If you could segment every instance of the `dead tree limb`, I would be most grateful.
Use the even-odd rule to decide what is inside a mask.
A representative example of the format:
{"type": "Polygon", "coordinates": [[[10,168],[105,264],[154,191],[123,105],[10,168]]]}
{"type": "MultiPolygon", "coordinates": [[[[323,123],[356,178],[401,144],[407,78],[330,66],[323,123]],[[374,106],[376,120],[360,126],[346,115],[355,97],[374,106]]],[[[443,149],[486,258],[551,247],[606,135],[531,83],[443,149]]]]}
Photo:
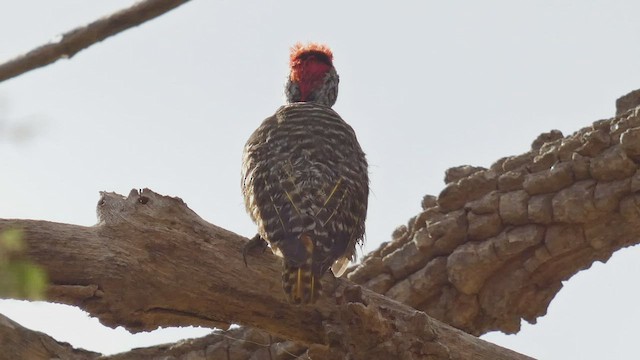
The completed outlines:
{"type": "Polygon", "coordinates": [[[0,359],[4,360],[17,359],[54,359],[85,360],[98,358],[100,354],[80,349],[75,349],[67,343],[58,342],[44,333],[33,331],[25,328],[15,322],[0,314],[0,359]]]}
{"type": "Polygon", "coordinates": [[[133,190],[127,198],[111,193],[103,193],[98,205],[99,224],[87,227],[32,220],[0,220],[0,231],[12,228],[23,229],[29,257],[48,272],[52,286],[47,295],[48,300],[79,306],[108,326],[114,327],[120,325],[131,331],[151,330],[161,326],[199,325],[224,328],[230,323],[249,325],[309,346],[309,353],[319,358],[341,358],[348,354],[354,359],[387,359],[401,354],[405,359],[420,359],[430,356],[435,359],[463,359],[471,357],[481,359],[523,359],[527,357],[485,342],[430,318],[425,314],[347,281],[326,276],[322,284],[329,294],[313,306],[297,306],[288,304],[284,298],[280,283],[281,267],[277,258],[268,253],[250,258],[250,266],[246,268],[242,260],[241,249],[247,239],[203,221],[179,199],[161,196],[146,189],[140,192],[133,190]]]}
{"type": "Polygon", "coordinates": [[[129,7],[97,20],[87,25],[76,28],[62,35],[60,39],[38,47],[26,53],[8,61],[0,65],[0,82],[15,77],[24,73],[52,63],[60,59],[67,59],[72,57],[80,51],[111,36],[159,16],[189,1],[190,0],[144,0],[129,7]]]}
{"type": "MultiPolygon", "coordinates": [[[[521,318],[536,320],[560,288],[554,285],[597,260],[606,260],[614,250],[639,242],[640,202],[636,197],[640,182],[637,164],[640,160],[640,118],[638,109],[632,108],[613,119],[603,120],[564,138],[557,132],[541,135],[527,154],[501,159],[489,169],[466,167],[450,169],[446,178],[448,185],[438,198],[425,196],[424,211],[395,233],[394,241],[379,248],[349,278],[478,334],[496,326],[506,332],[521,318]],[[503,318],[486,316],[493,306],[503,318]],[[479,286],[480,295],[464,293],[479,286]],[[497,231],[497,236],[482,237],[497,231]]],[[[234,247],[227,255],[236,257],[244,239],[204,222],[175,199],[134,192],[127,199],[105,193],[99,204],[100,224],[91,228],[25,220],[0,220],[0,230],[14,225],[25,227],[32,233],[32,251],[60,276],[49,293],[50,299],[81,306],[113,326],[124,320],[131,330],[149,329],[159,325],[199,324],[209,326],[234,321],[257,326],[276,334],[283,334],[272,325],[262,326],[268,317],[260,307],[255,320],[216,315],[207,305],[194,310],[175,298],[176,293],[196,301],[203,295],[187,283],[192,280],[208,286],[212,280],[210,303],[225,305],[229,295],[215,295],[233,289],[214,282],[219,269],[213,266],[228,256],[214,256],[213,265],[200,258],[213,248],[234,247]],[[180,283],[184,273],[171,277],[193,253],[187,267],[213,269],[209,274],[180,283]],[[117,287],[129,267],[136,277],[124,286],[143,286],[125,297],[117,287]],[[144,293],[162,289],[169,280],[168,293],[147,301],[144,293]],[[83,268],[70,266],[82,261],[104,270],[103,276],[83,268]],[[47,254],[47,241],[56,241],[64,251],[47,254]],[[143,282],[151,272],[163,279],[143,282]],[[124,248],[118,239],[136,240],[124,248]],[[219,243],[221,236],[231,240],[219,243]]],[[[423,331],[437,323],[399,304],[389,312],[387,300],[338,280],[330,284],[336,296],[330,310],[320,303],[316,313],[275,311],[279,321],[286,323],[296,316],[315,316],[317,330],[288,338],[299,342],[288,341],[256,329],[244,328],[216,334],[186,343],[135,350],[112,357],[116,359],[150,358],[164,351],[181,358],[205,351],[206,355],[233,353],[236,358],[286,358],[291,355],[330,358],[346,346],[376,338],[375,354],[388,354],[384,348],[438,358],[495,357],[493,345],[479,344],[447,326],[437,331],[423,331]],[[409,335],[395,343],[387,326],[400,322],[409,335]],[[364,320],[355,327],[340,330],[345,318],[364,320]],[[364,329],[383,329],[374,335],[364,329]],[[461,342],[472,352],[463,352],[461,342]]],[[[268,254],[254,258],[244,274],[255,277],[254,265],[273,276],[266,291],[261,277],[255,284],[257,292],[270,291],[268,307],[279,306],[280,286],[273,280],[280,271],[268,254]]],[[[255,296],[239,281],[241,290],[233,295],[255,296]]],[[[511,352],[506,358],[519,358],[511,352]]]]}
{"type": "Polygon", "coordinates": [[[540,135],[533,143],[530,151],[521,155],[501,158],[488,169],[466,166],[449,169],[445,177],[446,186],[439,196],[426,196],[423,201],[423,210],[393,234],[394,240],[368,255],[363,262],[348,275],[351,280],[429,314],[435,318],[477,336],[496,329],[507,333],[518,332],[522,318],[532,323],[546,313],[548,305],[562,287],[562,282],[596,261],[607,261],[616,250],[640,243],[640,112],[638,90],[618,100],[618,114],[615,118],[597,121],[565,138],[558,130],[540,135]]]}

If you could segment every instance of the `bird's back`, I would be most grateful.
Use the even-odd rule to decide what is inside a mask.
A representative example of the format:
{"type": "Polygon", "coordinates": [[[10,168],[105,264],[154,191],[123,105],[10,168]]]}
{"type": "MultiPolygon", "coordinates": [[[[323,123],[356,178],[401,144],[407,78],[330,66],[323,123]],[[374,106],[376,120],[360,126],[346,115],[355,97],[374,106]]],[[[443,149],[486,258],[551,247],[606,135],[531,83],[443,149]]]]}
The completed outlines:
{"type": "Polygon", "coordinates": [[[313,103],[293,103],[281,107],[273,116],[266,119],[250,138],[245,146],[243,166],[243,191],[247,209],[258,226],[259,233],[264,240],[268,241],[274,251],[282,254],[284,260],[283,286],[293,302],[308,302],[320,288],[316,281],[340,258],[350,259],[354,254],[355,244],[363,238],[368,196],[368,177],[366,160],[352,128],[331,108],[313,103]]]}

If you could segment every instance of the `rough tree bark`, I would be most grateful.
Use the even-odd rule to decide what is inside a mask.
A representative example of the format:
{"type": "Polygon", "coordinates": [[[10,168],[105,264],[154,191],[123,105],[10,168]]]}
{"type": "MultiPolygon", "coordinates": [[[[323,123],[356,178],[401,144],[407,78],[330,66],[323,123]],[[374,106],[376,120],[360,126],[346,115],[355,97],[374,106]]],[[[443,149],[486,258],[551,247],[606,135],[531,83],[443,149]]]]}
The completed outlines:
{"type": "Polygon", "coordinates": [[[56,358],[74,360],[98,358],[100,354],[80,349],[75,349],[70,345],[66,343],[60,343],[43,333],[32,331],[21,326],[17,323],[0,314],[0,359],[49,359],[56,358]]]}
{"type": "MultiPolygon", "coordinates": [[[[407,359],[468,359],[524,359],[528,357],[483,341],[430,318],[424,313],[347,281],[326,276],[322,284],[329,294],[313,306],[299,306],[288,304],[284,298],[280,283],[281,266],[273,254],[267,253],[252,258],[248,269],[242,261],[241,250],[247,239],[208,223],[191,211],[180,199],[162,196],[146,189],[139,192],[134,189],[126,198],[113,193],[103,193],[98,205],[99,224],[89,227],[30,220],[0,220],[0,231],[15,228],[23,229],[29,258],[44,268],[50,276],[51,287],[46,296],[47,300],[79,306],[108,326],[114,327],[120,325],[131,331],[151,330],[161,326],[198,325],[225,328],[231,323],[253,326],[308,346],[308,355],[313,358],[389,359],[398,356],[407,359]]],[[[8,354],[20,349],[9,348],[11,343],[2,349],[8,354]]]]}
{"type": "MultiPolygon", "coordinates": [[[[640,126],[640,89],[619,98],[616,104],[616,118],[599,121],[565,138],[557,131],[539,135],[532,145],[532,150],[522,155],[500,159],[489,169],[465,166],[450,169],[445,176],[447,187],[438,198],[427,195],[423,200],[423,211],[395,231],[391,242],[368,255],[363,263],[351,269],[348,276],[353,281],[418,308],[439,319],[476,334],[482,334],[493,329],[517,333],[521,318],[535,323],[536,318],[545,314],[548,304],[562,286],[561,282],[597,260],[606,261],[615,250],[638,243],[640,230],[639,201],[636,194],[640,187],[638,130],[640,126]],[[495,235],[484,238],[483,232],[495,235]],[[586,192],[578,191],[586,184],[586,192]]],[[[304,355],[305,347],[288,345],[304,355]]],[[[263,350],[255,349],[254,356],[263,350]]]]}
{"type": "MultiPolygon", "coordinates": [[[[617,118],[600,121],[565,138],[558,131],[541,135],[526,154],[502,159],[487,169],[464,166],[448,170],[445,190],[437,197],[425,196],[422,212],[394,233],[393,240],[374,252],[348,274],[351,280],[388,296],[384,298],[343,281],[327,279],[326,287],[335,289],[335,299],[321,302],[317,308],[292,307],[282,301],[278,280],[279,269],[269,254],[252,258],[252,267],[233,274],[226,272],[231,254],[237,257],[243,238],[204,222],[179,202],[163,206],[152,206],[176,200],[151,194],[132,193],[127,200],[107,193],[99,205],[102,223],[92,228],[25,220],[0,220],[0,230],[13,225],[25,226],[33,258],[49,270],[54,283],[49,292],[50,300],[81,306],[110,326],[123,325],[133,331],[184,324],[225,327],[230,321],[259,327],[279,336],[248,327],[216,332],[202,339],[130,351],[107,359],[138,359],[162,357],[259,359],[330,358],[344,354],[349,346],[367,349],[354,355],[368,358],[368,351],[383,359],[390,354],[410,357],[467,358],[472,350],[477,358],[525,358],[450,328],[403,304],[390,302],[391,297],[475,335],[496,329],[516,333],[521,319],[535,322],[561,287],[561,282],[597,260],[606,261],[615,250],[637,243],[640,229],[640,175],[637,168],[640,158],[640,119],[637,107],[639,98],[637,90],[618,100],[617,118]],[[164,225],[146,232],[144,226],[158,220],[164,225]],[[219,252],[220,239],[232,240],[222,246],[227,252],[219,252]],[[215,255],[195,262],[192,255],[215,255]],[[249,314],[244,307],[256,303],[257,309],[249,314]],[[53,240],[61,241],[54,247],[46,247],[53,240]],[[121,239],[139,239],[127,244],[121,239]]],[[[188,1],[148,0],[63,35],[60,41],[39,47],[0,66],[0,81],[70,56],[92,44],[155,17],[188,1]]],[[[100,354],[74,349],[43,334],[28,330],[0,315],[0,342],[5,358],[46,358],[91,359],[100,354]]]]}
{"type": "MultiPolygon", "coordinates": [[[[616,118],[599,121],[565,138],[557,132],[543,134],[533,143],[532,150],[523,155],[501,159],[489,169],[462,167],[449,169],[446,176],[447,186],[438,198],[427,195],[423,201],[424,211],[394,232],[393,241],[382,246],[349,272],[350,279],[395,299],[425,310],[431,315],[475,334],[480,334],[490,330],[517,331],[521,317],[531,322],[544,313],[550,301],[561,287],[560,282],[597,260],[606,261],[612,252],[640,241],[640,201],[636,194],[640,187],[637,165],[640,159],[640,108],[633,108],[637,102],[618,109],[616,118]]],[[[243,239],[200,220],[185,225],[175,207],[148,207],[149,201],[179,201],[164,197],[140,195],[133,192],[128,201],[113,194],[105,194],[99,204],[101,223],[91,228],[24,220],[1,220],[0,229],[15,223],[45,225],[55,232],[35,235],[61,237],[76,243],[99,235],[120,236],[118,225],[133,211],[142,223],[156,219],[170,224],[149,233],[129,223],[133,231],[142,232],[142,243],[123,251],[134,253],[139,266],[152,263],[164,263],[158,274],[170,281],[184,275],[175,266],[193,250],[214,245],[211,240],[219,236],[235,237],[232,247],[236,256],[243,239]],[[183,230],[193,231],[202,242],[185,250],[182,238],[175,233],[183,230]],[[167,235],[174,240],[165,243],[157,240],[167,235]]],[[[51,288],[51,299],[85,307],[107,324],[125,323],[131,330],[147,329],[160,324],[195,324],[210,325],[239,320],[220,317],[206,311],[218,297],[209,298],[202,309],[179,303],[167,307],[168,294],[150,300],[135,292],[121,298],[117,294],[118,281],[105,275],[94,279],[85,274],[72,281],[63,280],[72,273],[66,262],[78,255],[61,253],[67,268],[60,268],[55,256],[47,256],[62,275],[62,281],[51,288]]],[[[197,353],[209,359],[230,355],[238,359],[286,359],[294,355],[303,358],[329,349],[325,347],[308,347],[305,343],[317,341],[314,336],[331,328],[326,326],[321,330],[291,337],[298,343],[250,327],[216,332],[204,338],[174,345],[139,349],[112,357],[120,359],[153,358],[162,354],[185,358],[197,353]]],[[[109,242],[85,243],[80,244],[96,254],[107,250],[108,256],[94,256],[95,267],[122,268],[128,266],[109,242]]],[[[251,258],[251,268],[241,270],[253,277],[256,271],[277,279],[279,269],[267,254],[251,258]]],[[[325,285],[336,289],[342,307],[350,299],[370,296],[340,281],[325,285]]],[[[181,285],[169,291],[184,292],[191,302],[207,290],[186,289],[181,285]]],[[[218,284],[212,270],[207,274],[195,273],[197,282],[218,284]]],[[[275,298],[281,296],[277,280],[265,288],[275,298]]],[[[262,282],[244,295],[265,291],[262,282]]],[[[222,297],[238,295],[223,285],[222,297]]],[[[5,339],[14,327],[5,326],[0,332],[5,339]]],[[[216,269],[217,257],[206,269],[216,269]]],[[[263,328],[274,333],[282,333],[278,328],[263,328]]],[[[183,216],[195,217],[186,207],[183,216]]],[[[138,272],[132,284],[144,276],[138,272]]],[[[320,318],[332,312],[318,311],[320,318]]],[[[366,309],[362,303],[356,302],[359,310],[366,309]]],[[[443,358],[456,357],[442,352],[443,358]]]]}
{"type": "Polygon", "coordinates": [[[393,240],[368,256],[361,265],[348,275],[351,280],[421,310],[438,319],[470,333],[478,335],[494,330],[512,333],[519,331],[521,319],[534,323],[538,317],[545,314],[549,303],[562,287],[562,282],[596,261],[606,262],[615,251],[640,242],[640,170],[640,109],[636,90],[622,98],[637,97],[636,102],[618,101],[618,117],[599,121],[566,137],[558,131],[542,134],[533,142],[531,150],[525,154],[500,159],[488,169],[466,166],[449,169],[445,177],[446,186],[438,197],[426,196],[423,200],[423,211],[395,231],[393,240]]]}

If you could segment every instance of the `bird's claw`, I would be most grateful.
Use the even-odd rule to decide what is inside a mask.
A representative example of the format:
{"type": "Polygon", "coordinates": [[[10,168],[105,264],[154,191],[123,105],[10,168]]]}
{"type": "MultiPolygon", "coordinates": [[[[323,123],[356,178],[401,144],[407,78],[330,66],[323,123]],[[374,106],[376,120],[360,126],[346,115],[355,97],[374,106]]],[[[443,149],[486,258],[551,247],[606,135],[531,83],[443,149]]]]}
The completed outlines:
{"type": "Polygon", "coordinates": [[[242,253],[245,266],[248,267],[247,258],[247,254],[248,254],[255,249],[258,248],[262,249],[263,253],[266,249],[268,244],[267,243],[259,234],[257,234],[253,237],[244,245],[242,253]]]}

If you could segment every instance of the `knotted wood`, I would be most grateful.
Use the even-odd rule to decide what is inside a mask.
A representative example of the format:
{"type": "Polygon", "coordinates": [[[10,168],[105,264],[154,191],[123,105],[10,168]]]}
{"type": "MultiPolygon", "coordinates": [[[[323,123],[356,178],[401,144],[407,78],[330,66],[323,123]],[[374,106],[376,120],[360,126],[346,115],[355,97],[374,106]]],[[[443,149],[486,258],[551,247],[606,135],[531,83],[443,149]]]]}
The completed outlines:
{"type": "Polygon", "coordinates": [[[483,341],[430,318],[424,313],[342,279],[325,276],[322,284],[328,295],[312,306],[291,305],[286,302],[280,285],[281,261],[269,252],[249,257],[249,268],[243,264],[242,249],[247,239],[208,223],[188,208],[182,200],[157,194],[146,189],[141,191],[134,190],[126,197],[111,193],[103,193],[98,203],[98,225],[89,227],[30,220],[0,220],[0,231],[12,228],[22,228],[28,248],[28,256],[47,271],[51,280],[51,287],[47,294],[47,300],[79,306],[110,327],[122,326],[133,332],[152,330],[160,326],[179,326],[194,325],[223,328],[233,323],[251,326],[305,345],[316,358],[340,358],[348,354],[354,359],[388,359],[400,354],[407,359],[437,358],[520,359],[528,358],[514,352],[483,341]]]}

